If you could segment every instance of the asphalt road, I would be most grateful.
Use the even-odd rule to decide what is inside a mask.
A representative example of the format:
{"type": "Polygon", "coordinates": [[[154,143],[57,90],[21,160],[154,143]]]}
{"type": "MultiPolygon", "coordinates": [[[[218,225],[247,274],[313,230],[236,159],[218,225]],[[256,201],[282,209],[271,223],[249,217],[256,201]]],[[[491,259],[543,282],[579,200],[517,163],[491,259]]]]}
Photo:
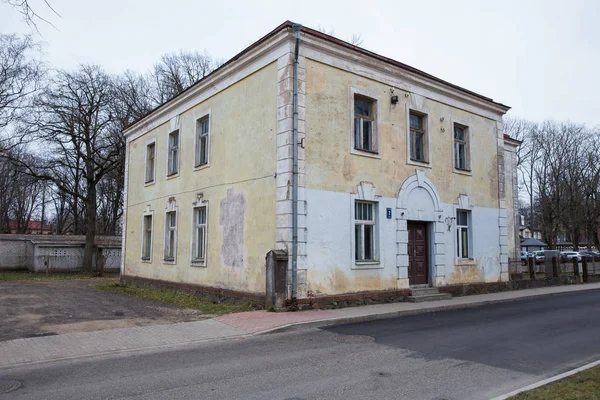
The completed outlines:
{"type": "Polygon", "coordinates": [[[577,292],[476,308],[425,314],[358,324],[234,340],[208,342],[190,347],[50,364],[0,371],[0,381],[14,379],[24,383],[20,389],[0,396],[0,399],[283,399],[289,400],[312,399],[488,399],[600,358],[600,291],[577,292]]]}

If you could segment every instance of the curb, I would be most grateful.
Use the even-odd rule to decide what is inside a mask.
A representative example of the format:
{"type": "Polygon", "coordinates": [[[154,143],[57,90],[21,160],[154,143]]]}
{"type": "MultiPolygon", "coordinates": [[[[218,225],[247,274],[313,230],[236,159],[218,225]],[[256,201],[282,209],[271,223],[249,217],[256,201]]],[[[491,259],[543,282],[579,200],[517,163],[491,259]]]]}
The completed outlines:
{"type": "Polygon", "coordinates": [[[586,370],[594,367],[600,365],[600,360],[599,360],[580,367],[566,372],[544,380],[538,382],[516,390],[506,394],[494,398],[491,400],[505,400],[518,394],[538,388],[544,386],[548,384],[565,378],[575,374],[586,370]]]}
{"type": "Polygon", "coordinates": [[[576,293],[589,291],[600,290],[600,288],[583,288],[579,290],[549,293],[533,294],[515,298],[491,300],[487,300],[469,303],[437,306],[419,309],[394,311],[384,313],[355,316],[343,316],[332,318],[288,324],[254,333],[254,335],[263,335],[326,327],[353,323],[368,322],[377,320],[388,319],[421,314],[438,312],[470,308],[475,308],[492,304],[499,304],[512,302],[522,300],[527,300],[546,296],[559,295],[567,293],[576,293]]]}

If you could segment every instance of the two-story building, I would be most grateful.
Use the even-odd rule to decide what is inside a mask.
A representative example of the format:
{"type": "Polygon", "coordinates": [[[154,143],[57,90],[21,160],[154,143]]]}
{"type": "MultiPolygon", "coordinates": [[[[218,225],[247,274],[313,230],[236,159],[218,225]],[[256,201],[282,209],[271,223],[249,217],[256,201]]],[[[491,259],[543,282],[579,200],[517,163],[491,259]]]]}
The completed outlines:
{"type": "Polygon", "coordinates": [[[265,295],[265,255],[271,250],[285,250],[289,257],[291,296],[302,298],[371,291],[393,291],[417,285],[437,286],[507,281],[509,257],[518,257],[517,183],[515,150],[519,143],[504,134],[502,120],[509,107],[416,69],[322,33],[287,21],[175,98],[125,129],[127,153],[125,218],[122,274],[125,281],[192,287],[202,291],[259,297],[265,295]]]}

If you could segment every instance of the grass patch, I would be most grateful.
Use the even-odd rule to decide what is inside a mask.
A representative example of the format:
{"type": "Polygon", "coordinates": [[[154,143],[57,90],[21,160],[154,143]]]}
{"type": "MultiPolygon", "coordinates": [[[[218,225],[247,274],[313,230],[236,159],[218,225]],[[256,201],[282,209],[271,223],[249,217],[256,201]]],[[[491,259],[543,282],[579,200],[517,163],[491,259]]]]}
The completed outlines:
{"type": "Polygon", "coordinates": [[[47,274],[43,272],[14,271],[16,272],[0,272],[0,282],[9,282],[32,281],[61,281],[82,280],[95,279],[102,280],[118,278],[119,274],[118,272],[104,273],[103,277],[96,276],[90,273],[76,272],[52,273],[47,274]]]}
{"type": "Polygon", "coordinates": [[[240,304],[218,303],[200,299],[190,294],[180,293],[149,288],[130,286],[124,286],[114,282],[100,283],[94,286],[98,289],[119,293],[134,297],[171,304],[181,308],[195,309],[209,314],[220,315],[231,313],[254,310],[255,308],[249,303],[240,304]]]}
{"type": "Polygon", "coordinates": [[[538,388],[531,391],[525,392],[511,398],[511,400],[600,400],[600,365],[596,367],[586,370],[556,382],[538,388]]]}

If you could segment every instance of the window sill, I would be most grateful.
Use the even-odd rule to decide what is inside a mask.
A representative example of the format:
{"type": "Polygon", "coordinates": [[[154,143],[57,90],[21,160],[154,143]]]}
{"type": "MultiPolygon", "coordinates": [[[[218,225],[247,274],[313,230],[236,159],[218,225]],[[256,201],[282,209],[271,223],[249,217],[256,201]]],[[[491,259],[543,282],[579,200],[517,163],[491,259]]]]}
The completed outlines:
{"type": "Polygon", "coordinates": [[[174,259],[163,259],[163,263],[166,264],[171,265],[175,265],[176,263],[176,259],[172,258],[174,259]]]}
{"type": "Polygon", "coordinates": [[[205,261],[191,261],[190,263],[190,267],[202,268],[206,268],[207,266],[205,261]]]}
{"type": "Polygon", "coordinates": [[[146,187],[154,185],[156,182],[154,179],[153,181],[145,182],[144,187],[146,187]]]}
{"type": "Polygon", "coordinates": [[[166,176],[166,180],[174,179],[175,178],[179,177],[179,172],[177,172],[177,173],[169,175],[166,176]]]}
{"type": "Polygon", "coordinates": [[[355,265],[351,268],[354,270],[363,269],[383,269],[384,267],[381,263],[380,261],[355,261],[355,265]]]}
{"type": "Polygon", "coordinates": [[[418,166],[431,169],[432,167],[431,163],[414,160],[409,158],[407,161],[407,164],[418,166]]]}
{"type": "Polygon", "coordinates": [[[377,159],[381,159],[381,155],[377,152],[373,152],[364,150],[361,150],[354,148],[351,149],[351,154],[361,156],[377,159]]]}
{"type": "Polygon", "coordinates": [[[469,169],[461,169],[454,167],[453,168],[453,172],[457,174],[468,176],[472,176],[472,171],[469,169]]]}
{"type": "Polygon", "coordinates": [[[472,258],[464,259],[466,258],[456,258],[455,261],[455,265],[466,266],[472,266],[477,264],[477,262],[472,258]]]}
{"type": "Polygon", "coordinates": [[[193,171],[196,171],[208,168],[209,166],[210,168],[210,164],[208,163],[204,164],[203,164],[195,166],[194,167],[193,171]]]}
{"type": "Polygon", "coordinates": [[[143,263],[152,263],[152,261],[153,260],[149,259],[142,258],[141,261],[143,263]]]}

